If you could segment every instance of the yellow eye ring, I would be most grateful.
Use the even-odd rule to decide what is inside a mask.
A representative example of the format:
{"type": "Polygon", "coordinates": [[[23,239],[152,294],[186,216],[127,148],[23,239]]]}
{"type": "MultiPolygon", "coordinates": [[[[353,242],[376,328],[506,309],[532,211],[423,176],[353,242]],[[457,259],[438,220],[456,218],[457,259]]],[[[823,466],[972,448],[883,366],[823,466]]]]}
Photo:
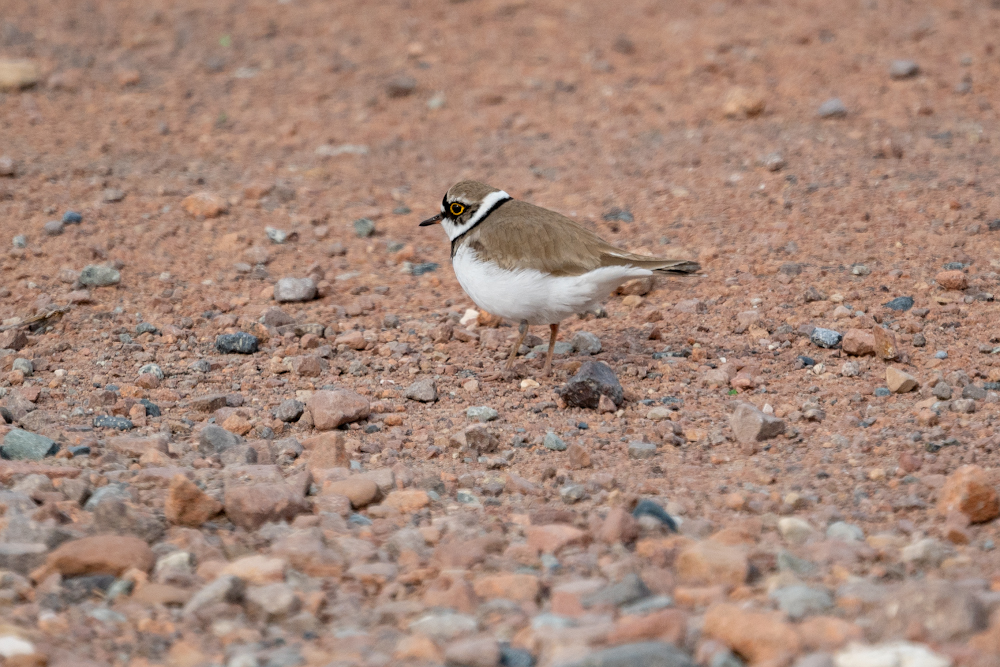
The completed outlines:
{"type": "Polygon", "coordinates": [[[459,203],[455,202],[455,203],[450,204],[449,209],[450,213],[454,216],[460,216],[465,210],[465,206],[459,203]]]}

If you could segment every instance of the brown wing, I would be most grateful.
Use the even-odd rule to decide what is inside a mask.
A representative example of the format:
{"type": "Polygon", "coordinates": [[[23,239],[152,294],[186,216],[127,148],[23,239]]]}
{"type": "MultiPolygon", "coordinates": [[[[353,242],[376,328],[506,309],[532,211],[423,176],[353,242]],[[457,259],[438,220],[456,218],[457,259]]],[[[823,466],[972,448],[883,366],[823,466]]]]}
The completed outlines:
{"type": "Polygon", "coordinates": [[[497,211],[497,217],[492,216],[469,232],[467,242],[482,257],[487,257],[507,269],[532,269],[558,276],[574,276],[583,274],[601,267],[630,265],[666,273],[692,273],[700,268],[696,262],[652,257],[628,252],[611,245],[586,228],[558,213],[524,202],[514,200],[506,203],[497,211]],[[533,250],[529,255],[523,252],[525,244],[533,250]]]}

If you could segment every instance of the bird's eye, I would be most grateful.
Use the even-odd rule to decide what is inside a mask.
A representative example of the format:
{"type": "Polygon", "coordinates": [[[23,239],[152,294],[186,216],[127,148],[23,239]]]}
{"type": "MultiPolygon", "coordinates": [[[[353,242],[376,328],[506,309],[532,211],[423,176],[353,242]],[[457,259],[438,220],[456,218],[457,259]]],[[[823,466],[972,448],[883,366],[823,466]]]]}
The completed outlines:
{"type": "Polygon", "coordinates": [[[449,209],[450,213],[454,216],[460,216],[464,212],[466,207],[459,203],[455,202],[455,203],[450,204],[449,209]]]}

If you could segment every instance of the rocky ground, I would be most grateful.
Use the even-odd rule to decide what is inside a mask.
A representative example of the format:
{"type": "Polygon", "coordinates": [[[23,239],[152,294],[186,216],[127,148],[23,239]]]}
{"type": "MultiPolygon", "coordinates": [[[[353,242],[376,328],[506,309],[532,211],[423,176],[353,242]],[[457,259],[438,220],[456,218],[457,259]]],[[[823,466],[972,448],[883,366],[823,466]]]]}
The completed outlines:
{"type": "Polygon", "coordinates": [[[995,2],[627,2],[484,0],[445,3],[282,0],[61,3],[0,2],[0,612],[0,658],[6,665],[143,665],[255,667],[386,665],[654,667],[916,667],[1000,665],[999,437],[1000,395],[1000,203],[997,199],[1000,5],[995,2]],[[442,232],[415,226],[461,178],[475,178],[569,215],[628,249],[701,261],[701,278],[629,284],[606,304],[608,317],[565,321],[552,378],[540,376],[542,338],[530,337],[513,377],[496,373],[516,330],[474,309],[454,278],[442,232]]]}

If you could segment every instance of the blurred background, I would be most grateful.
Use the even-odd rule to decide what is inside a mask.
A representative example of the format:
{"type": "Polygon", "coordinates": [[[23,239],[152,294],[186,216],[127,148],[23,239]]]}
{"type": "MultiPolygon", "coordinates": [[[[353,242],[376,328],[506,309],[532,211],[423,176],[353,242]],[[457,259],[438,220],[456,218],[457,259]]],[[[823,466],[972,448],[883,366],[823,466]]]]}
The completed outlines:
{"type": "Polygon", "coordinates": [[[0,155],[15,178],[0,178],[0,226],[41,225],[58,209],[87,207],[113,246],[102,252],[143,253],[151,272],[165,271],[203,250],[207,254],[187,269],[193,278],[232,279],[232,253],[259,242],[267,225],[300,236],[298,251],[323,253],[361,218],[373,219],[388,268],[405,260],[447,262],[447,244],[437,231],[417,230],[416,222],[435,211],[444,191],[458,179],[474,178],[573,216],[620,243],[663,253],[676,252],[744,267],[797,252],[822,262],[839,262],[847,247],[863,255],[881,251],[883,234],[923,235],[1000,213],[994,198],[1000,2],[787,1],[581,0],[504,0],[355,2],[314,0],[1,2],[0,49],[4,84],[0,97],[0,155]],[[229,215],[199,227],[181,212],[182,197],[204,190],[224,200],[229,215]],[[404,258],[389,256],[405,244],[404,258]]]}

